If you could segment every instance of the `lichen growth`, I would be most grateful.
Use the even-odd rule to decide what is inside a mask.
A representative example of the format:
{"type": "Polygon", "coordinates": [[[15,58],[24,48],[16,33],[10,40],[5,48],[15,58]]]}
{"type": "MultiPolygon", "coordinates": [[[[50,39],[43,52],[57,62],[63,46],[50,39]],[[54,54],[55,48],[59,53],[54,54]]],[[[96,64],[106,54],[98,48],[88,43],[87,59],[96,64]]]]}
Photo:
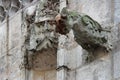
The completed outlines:
{"type": "MultiPolygon", "coordinates": [[[[59,25],[64,24],[65,29],[69,30],[66,32],[68,32],[72,29],[74,34],[75,40],[78,44],[82,46],[82,48],[86,49],[89,52],[93,52],[97,49],[100,48],[104,48],[104,50],[109,51],[111,50],[111,46],[108,38],[108,35],[111,33],[103,29],[99,23],[91,18],[91,17],[85,14],[79,14],[76,12],[72,11],[68,11],[67,8],[63,8],[62,12],[61,13],[61,23],[59,23],[59,25]]],[[[60,31],[59,33],[61,33],[60,31]]],[[[66,33],[65,31],[64,33],[66,33]]]]}

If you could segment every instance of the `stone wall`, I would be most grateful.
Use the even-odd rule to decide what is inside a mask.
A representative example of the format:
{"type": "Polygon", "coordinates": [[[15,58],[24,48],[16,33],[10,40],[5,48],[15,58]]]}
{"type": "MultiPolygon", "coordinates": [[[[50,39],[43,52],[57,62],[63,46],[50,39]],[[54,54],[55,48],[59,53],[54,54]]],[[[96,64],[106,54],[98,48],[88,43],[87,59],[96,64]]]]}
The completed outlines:
{"type": "MultiPolygon", "coordinates": [[[[70,67],[71,70],[67,72],[68,76],[68,80],[89,80],[108,80],[119,79],[119,60],[119,45],[118,47],[119,41],[118,36],[119,15],[119,2],[118,0],[114,1],[102,0],[101,1],[97,0],[93,1],[95,0],[90,1],[88,0],[79,0],[73,1],[75,0],[69,0],[68,3],[70,11],[71,9],[76,11],[76,10],[81,13],[85,13],[87,14],[97,21],[103,26],[101,27],[107,28],[111,30],[111,35],[109,37],[113,43],[117,43],[112,46],[114,47],[113,52],[112,52],[107,55],[95,61],[90,64],[84,65],[84,63],[82,67],[76,67],[76,70],[74,67],[73,71],[70,67]],[[114,61],[113,59],[114,56],[114,61]],[[115,19],[114,17],[115,15],[115,19]],[[117,26],[114,26],[115,25],[117,26]],[[111,54],[112,53],[112,56],[111,54]]],[[[77,65],[77,63],[74,63],[70,62],[69,65],[77,65]]],[[[66,60],[65,62],[67,62],[66,60]]]]}
{"type": "Polygon", "coordinates": [[[1,80],[5,80],[6,78],[6,71],[7,63],[6,65],[7,60],[6,59],[6,24],[5,22],[2,26],[1,24],[0,31],[0,37],[1,35],[0,42],[0,46],[1,44],[0,49],[1,49],[0,52],[0,63],[1,61],[0,68],[0,75],[1,73],[0,78],[1,80]]]}
{"type": "Polygon", "coordinates": [[[23,78],[24,78],[24,76],[23,69],[21,69],[23,60],[23,53],[21,52],[21,48],[23,47],[21,47],[23,43],[22,44],[21,28],[22,21],[21,20],[21,12],[19,12],[14,15],[16,16],[14,16],[9,19],[10,21],[9,20],[9,24],[8,26],[5,20],[5,22],[1,24],[0,28],[1,38],[0,43],[1,45],[0,50],[1,48],[0,57],[1,57],[0,60],[1,58],[0,62],[1,60],[0,71],[1,69],[0,74],[0,80],[7,80],[5,79],[12,80],[19,80],[23,78]]]}
{"type": "Polygon", "coordinates": [[[102,60],[99,60],[99,59],[92,63],[84,66],[85,67],[78,68],[80,69],[76,68],[75,70],[68,72],[68,79],[75,80],[106,80],[119,80],[120,76],[119,67],[120,66],[119,61],[120,56],[119,55],[119,26],[120,20],[119,15],[120,9],[119,2],[120,4],[119,0],[90,0],[92,1],[86,0],[79,0],[73,1],[75,0],[70,0],[68,1],[69,5],[69,8],[73,10],[76,10],[81,13],[85,13],[89,15],[94,19],[99,22],[102,26],[102,27],[109,28],[107,29],[111,28],[111,33],[110,38],[113,43],[113,51],[110,53],[113,53],[105,57],[102,57],[102,60]],[[74,75],[75,77],[72,76],[74,75]],[[100,66],[97,66],[98,65],[100,66]]]}
{"type": "Polygon", "coordinates": [[[117,33],[113,33],[117,35],[117,37],[114,43],[115,43],[114,46],[114,51],[113,49],[114,57],[113,55],[114,62],[113,60],[114,64],[114,76],[115,80],[120,80],[120,71],[119,73],[120,69],[120,61],[119,63],[120,55],[120,46],[117,44],[120,44],[120,33],[119,35],[120,31],[120,15],[119,17],[120,12],[120,8],[119,4],[120,6],[120,1],[118,0],[114,0],[114,6],[115,4],[114,13],[115,11],[114,16],[114,21],[115,25],[114,28],[115,26],[114,31],[115,32],[117,33]]]}
{"type": "MultiPolygon", "coordinates": [[[[35,56],[36,60],[32,62],[38,61],[38,65],[34,63],[34,69],[28,70],[25,69],[23,65],[24,65],[24,54],[25,50],[23,49],[24,47],[24,42],[26,31],[26,27],[22,27],[23,22],[22,21],[23,16],[21,10],[19,11],[10,17],[11,18],[7,21],[6,19],[0,23],[0,80],[119,80],[120,78],[120,65],[119,61],[120,57],[120,52],[119,50],[120,46],[118,45],[120,41],[119,40],[120,38],[119,31],[120,17],[119,19],[120,7],[120,1],[118,0],[68,0],[68,5],[70,10],[74,10],[80,12],[80,13],[84,13],[90,16],[97,21],[105,28],[111,29],[112,33],[110,36],[109,36],[114,44],[113,47],[114,47],[112,52],[105,55],[90,63],[85,63],[85,59],[87,54],[89,54],[84,51],[81,46],[77,46],[79,45],[73,40],[73,36],[69,35],[69,39],[64,38],[60,38],[59,43],[60,44],[57,52],[56,55],[45,55],[49,53],[49,51],[44,55],[43,55],[39,53],[39,56],[35,56]],[[68,70],[64,70],[55,69],[58,67],[63,65],[66,66],[70,69],[68,70]],[[52,69],[51,68],[51,64],[52,66],[53,64],[52,69]],[[60,42],[61,43],[63,44],[61,46],[60,42]],[[50,65],[47,64],[51,63],[50,64],[50,65]]],[[[31,1],[29,0],[24,2],[24,6],[28,6],[29,5],[31,1]]],[[[64,6],[64,2],[62,5],[64,6]]],[[[64,37],[66,36],[62,36],[60,37],[64,37]]],[[[72,33],[73,32],[69,33],[72,34],[72,33]]]]}

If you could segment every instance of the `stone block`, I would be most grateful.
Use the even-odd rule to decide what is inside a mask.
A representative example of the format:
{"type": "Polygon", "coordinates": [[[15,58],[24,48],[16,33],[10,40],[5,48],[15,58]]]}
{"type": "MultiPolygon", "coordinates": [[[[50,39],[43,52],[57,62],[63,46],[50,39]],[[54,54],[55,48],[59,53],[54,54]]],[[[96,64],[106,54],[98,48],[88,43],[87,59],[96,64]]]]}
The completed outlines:
{"type": "Polygon", "coordinates": [[[91,63],[91,64],[85,65],[85,66],[69,71],[68,75],[69,74],[68,80],[74,80],[75,77],[75,80],[111,80],[113,78],[111,77],[111,62],[109,56],[105,57],[104,60],[97,60],[91,63]],[[69,78],[71,78],[70,76],[74,77],[73,79],[69,79],[69,78]],[[74,74],[74,75],[71,75],[71,74],[74,74]]]}
{"type": "Polygon", "coordinates": [[[120,52],[116,52],[115,54],[114,52],[114,78],[119,78],[120,76],[120,60],[119,62],[120,56],[120,52]]]}
{"type": "Polygon", "coordinates": [[[76,76],[75,78],[76,74],[76,71],[74,70],[72,71],[68,71],[67,74],[67,80],[76,80],[76,76]]]}
{"type": "Polygon", "coordinates": [[[69,52],[65,55],[67,55],[66,57],[67,61],[66,59],[66,63],[68,67],[68,68],[73,69],[74,69],[83,65],[83,54],[82,47],[80,46],[78,46],[75,48],[67,51],[69,52]]]}
{"type": "Polygon", "coordinates": [[[114,34],[116,34],[116,38],[117,37],[115,41],[114,39],[114,42],[118,40],[119,39],[120,41],[120,32],[119,34],[120,30],[120,26],[119,28],[120,24],[120,8],[119,4],[120,6],[120,1],[119,0],[115,0],[115,4],[114,2],[115,6],[115,10],[113,11],[115,11],[114,16],[114,21],[115,25],[114,30],[114,34]],[[116,31],[117,31],[117,32],[116,33],[116,31]]]}
{"type": "Polygon", "coordinates": [[[51,71],[46,71],[45,74],[45,80],[56,80],[56,70],[49,70],[51,71]]]}
{"type": "Polygon", "coordinates": [[[9,51],[8,61],[9,67],[9,79],[12,80],[19,80],[23,78],[21,76],[23,75],[20,75],[25,73],[22,73],[23,68],[20,67],[23,66],[22,62],[24,58],[23,57],[21,51],[21,50],[16,47],[16,48],[13,49],[9,51]]]}
{"type": "Polygon", "coordinates": [[[21,46],[21,41],[22,39],[21,34],[22,36],[21,29],[22,21],[21,16],[21,12],[18,13],[10,19],[9,26],[9,49],[14,48],[17,46],[21,46]]]}
{"type": "Polygon", "coordinates": [[[69,0],[69,6],[70,10],[74,10],[78,12],[87,14],[88,15],[93,18],[93,19],[97,21],[101,24],[105,26],[109,24],[111,21],[111,13],[112,15],[111,10],[111,2],[108,0],[79,0],[73,1],[75,0],[69,0]]]}
{"type": "Polygon", "coordinates": [[[66,80],[67,78],[67,70],[63,68],[63,69],[57,71],[57,80],[66,80]]]}
{"type": "MultiPolygon", "coordinates": [[[[45,72],[35,71],[37,70],[33,71],[33,80],[40,80],[38,79],[43,80],[44,80],[44,76],[45,78],[44,73],[45,72]]],[[[31,80],[32,80],[32,79],[31,78],[31,80]]]]}
{"type": "MultiPolygon", "coordinates": [[[[54,70],[44,71],[32,70],[31,73],[31,79],[29,80],[56,80],[56,71],[54,70]]],[[[30,77],[30,76],[29,75],[29,77],[30,77]]]]}
{"type": "Polygon", "coordinates": [[[0,25],[0,57],[7,55],[6,54],[6,40],[7,42],[6,37],[6,23],[4,23],[0,25]]]}
{"type": "Polygon", "coordinates": [[[79,46],[78,45],[74,40],[74,36],[71,30],[69,34],[68,33],[69,38],[66,38],[66,36],[63,36],[63,35],[59,37],[59,44],[57,54],[57,67],[61,66],[65,66],[71,69],[81,66],[83,63],[83,56],[82,58],[83,54],[82,48],[83,47],[79,46]]]}
{"type": "Polygon", "coordinates": [[[67,66],[67,51],[64,49],[59,49],[57,53],[57,67],[65,65],[63,66],[67,66]]]}
{"type": "Polygon", "coordinates": [[[0,58],[0,73],[1,75],[6,72],[6,65],[7,67],[6,61],[6,57],[4,56],[0,58]]]}
{"type": "Polygon", "coordinates": [[[44,50],[43,50],[39,52],[39,51],[35,53],[34,52],[32,56],[31,54],[31,57],[32,61],[29,60],[30,63],[31,61],[32,65],[31,64],[32,68],[32,69],[40,71],[45,71],[43,70],[47,71],[46,70],[56,69],[57,65],[57,56],[56,58],[57,54],[56,56],[56,50],[54,49],[49,48],[44,50]]]}

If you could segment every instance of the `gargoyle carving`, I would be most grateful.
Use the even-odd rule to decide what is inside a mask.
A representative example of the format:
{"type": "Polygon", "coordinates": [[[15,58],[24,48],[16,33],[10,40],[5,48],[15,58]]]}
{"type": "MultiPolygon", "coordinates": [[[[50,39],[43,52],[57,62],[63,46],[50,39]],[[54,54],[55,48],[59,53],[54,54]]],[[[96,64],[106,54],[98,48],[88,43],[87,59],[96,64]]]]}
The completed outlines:
{"type": "Polygon", "coordinates": [[[90,16],[84,14],[80,14],[76,12],[72,11],[68,11],[67,8],[63,8],[61,13],[56,16],[56,18],[55,18],[57,23],[56,32],[58,32],[62,34],[67,34],[72,28],[74,35],[75,41],[85,49],[89,52],[94,52],[96,49],[101,48],[105,50],[105,51],[109,51],[111,48],[111,46],[108,40],[108,35],[110,32],[110,31],[103,29],[99,23],[91,18],[90,16]]]}

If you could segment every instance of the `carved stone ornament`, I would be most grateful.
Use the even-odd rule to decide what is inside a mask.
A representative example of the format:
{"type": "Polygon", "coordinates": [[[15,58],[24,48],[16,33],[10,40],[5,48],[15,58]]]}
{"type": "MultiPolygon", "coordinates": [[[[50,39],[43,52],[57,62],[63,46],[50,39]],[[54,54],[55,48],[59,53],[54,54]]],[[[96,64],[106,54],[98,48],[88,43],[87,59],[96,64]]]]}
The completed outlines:
{"type": "MultiPolygon", "coordinates": [[[[48,0],[47,2],[45,1],[42,2],[42,1],[38,4],[34,6],[29,7],[26,11],[25,15],[26,23],[28,27],[27,31],[28,30],[29,37],[28,37],[29,39],[28,46],[29,44],[28,49],[28,50],[32,50],[39,51],[43,49],[46,49],[50,47],[52,48],[57,42],[57,37],[55,35],[55,27],[56,27],[54,18],[57,14],[58,12],[56,11],[58,7],[56,7],[54,10],[51,6],[56,4],[54,3],[52,3],[52,2],[48,0]]],[[[57,4],[55,5],[57,6],[57,4]]]]}
{"type": "Polygon", "coordinates": [[[0,22],[3,22],[5,19],[7,14],[8,15],[11,17],[12,16],[21,9],[31,4],[32,3],[38,1],[36,0],[0,0],[0,22]]]}
{"type": "Polygon", "coordinates": [[[61,13],[56,16],[57,27],[56,28],[56,32],[58,32],[65,35],[72,29],[74,34],[75,41],[80,45],[81,45],[83,49],[85,49],[89,52],[93,52],[98,49],[101,48],[106,51],[110,51],[112,47],[112,46],[109,40],[111,40],[108,37],[109,34],[110,36],[110,31],[102,28],[100,24],[96,21],[94,20],[89,16],[84,14],[80,14],[74,11],[68,11],[68,9],[67,8],[63,8],[61,13]]]}
{"type": "Polygon", "coordinates": [[[26,28],[27,32],[26,30],[27,33],[25,43],[26,49],[28,52],[27,60],[25,61],[29,62],[25,65],[27,69],[31,69],[30,68],[37,70],[46,70],[56,68],[57,61],[56,58],[58,57],[56,57],[58,41],[58,37],[55,32],[55,29],[56,25],[54,17],[58,14],[58,9],[59,11],[58,7],[58,5],[59,7],[58,2],[55,2],[51,0],[43,0],[45,1],[41,1],[36,5],[31,6],[27,8],[24,12],[24,25],[27,29],[26,28]],[[54,7],[55,6],[57,7],[54,7]]]}

